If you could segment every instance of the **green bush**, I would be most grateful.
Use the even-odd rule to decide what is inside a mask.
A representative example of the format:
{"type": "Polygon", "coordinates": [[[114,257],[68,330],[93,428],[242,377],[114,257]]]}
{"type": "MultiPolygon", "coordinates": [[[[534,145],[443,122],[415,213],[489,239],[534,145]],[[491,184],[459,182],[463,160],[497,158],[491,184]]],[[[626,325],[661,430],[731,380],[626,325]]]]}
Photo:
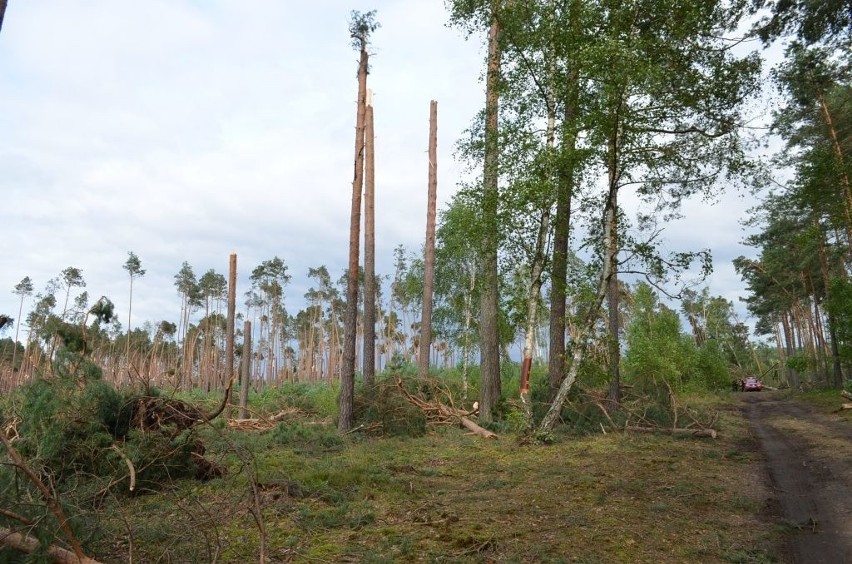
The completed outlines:
{"type": "Polygon", "coordinates": [[[343,440],[333,426],[320,424],[314,425],[296,421],[281,421],[272,429],[272,439],[274,443],[285,446],[294,447],[320,447],[324,449],[336,448],[343,444],[343,440]]]}
{"type": "MultiPolygon", "coordinates": [[[[355,418],[357,423],[369,428],[377,426],[380,433],[387,436],[419,437],[425,435],[427,419],[421,409],[409,402],[398,385],[396,377],[386,377],[378,380],[371,386],[363,386],[356,391],[355,404],[355,418]]],[[[400,379],[406,392],[428,401],[434,398],[435,392],[433,387],[416,378],[409,377],[400,379]]]]}

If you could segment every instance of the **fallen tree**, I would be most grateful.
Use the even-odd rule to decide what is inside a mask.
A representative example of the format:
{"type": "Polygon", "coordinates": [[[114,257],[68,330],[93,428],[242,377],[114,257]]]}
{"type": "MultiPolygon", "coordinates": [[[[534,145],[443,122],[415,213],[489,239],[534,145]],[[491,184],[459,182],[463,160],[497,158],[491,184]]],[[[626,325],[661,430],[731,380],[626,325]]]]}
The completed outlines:
{"type": "Polygon", "coordinates": [[[691,428],[674,428],[652,427],[627,426],[624,431],[635,432],[669,434],[675,436],[684,436],[717,438],[717,431],[713,429],[691,428]]]}
{"type": "Polygon", "coordinates": [[[468,417],[474,415],[477,411],[476,407],[470,411],[459,410],[453,406],[448,406],[442,403],[438,400],[428,401],[415,396],[406,390],[401,379],[397,378],[397,386],[400,390],[402,394],[410,403],[423,411],[429,421],[433,422],[442,423],[452,422],[462,426],[475,435],[490,439],[497,439],[498,435],[480,426],[468,417]]]}

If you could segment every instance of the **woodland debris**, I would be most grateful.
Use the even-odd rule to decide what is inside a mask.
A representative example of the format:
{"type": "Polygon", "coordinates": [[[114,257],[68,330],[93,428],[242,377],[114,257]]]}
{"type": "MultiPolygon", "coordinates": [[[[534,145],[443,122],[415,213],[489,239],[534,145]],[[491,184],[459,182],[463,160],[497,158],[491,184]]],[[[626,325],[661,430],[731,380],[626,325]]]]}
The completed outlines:
{"type": "MultiPolygon", "coordinates": [[[[40,544],[38,540],[28,535],[5,528],[0,527],[0,545],[5,545],[24,553],[30,554],[38,550],[40,544]]],[[[84,555],[81,559],[73,552],[51,544],[47,549],[47,553],[53,563],[62,564],[99,564],[98,561],[84,555]]]]}
{"type": "Polygon", "coordinates": [[[845,390],[841,390],[840,395],[845,398],[851,400],[852,400],[852,393],[848,392],[845,390]]]}
{"type": "MultiPolygon", "coordinates": [[[[54,514],[58,521],[61,529],[73,551],[69,553],[74,560],[62,560],[70,562],[95,562],[86,556],[79,541],[71,528],[59,502],[52,491],[26,463],[5,434],[0,434],[0,440],[12,462],[41,493],[47,508],[54,514]]],[[[10,542],[16,541],[24,544],[28,537],[9,536],[10,542]]],[[[0,529],[0,541],[5,542],[7,537],[1,534],[4,530],[0,529]]],[[[10,535],[18,534],[9,530],[10,535]]]]}
{"type": "Polygon", "coordinates": [[[624,428],[626,431],[635,432],[670,434],[674,436],[683,436],[702,437],[717,438],[717,431],[713,429],[693,428],[674,428],[652,427],[628,426],[624,428]]]}
{"type": "Polygon", "coordinates": [[[13,442],[20,437],[17,427],[21,420],[17,417],[14,417],[7,420],[7,421],[0,430],[10,442],[13,442]]]}
{"type": "Polygon", "coordinates": [[[162,431],[164,426],[175,425],[175,435],[207,420],[203,412],[195,406],[181,400],[154,396],[144,396],[136,399],[133,408],[132,426],[144,431],[162,431]]]}
{"type": "Polygon", "coordinates": [[[422,410],[426,416],[430,421],[439,423],[456,422],[474,434],[489,439],[497,439],[498,435],[480,426],[467,417],[475,412],[462,411],[454,407],[444,405],[439,401],[429,402],[413,395],[406,390],[402,384],[402,380],[398,378],[397,385],[406,399],[411,403],[422,410]]]}
{"type": "Polygon", "coordinates": [[[289,407],[267,416],[256,418],[237,418],[228,420],[228,427],[237,430],[250,430],[265,431],[271,429],[279,422],[292,415],[306,415],[305,411],[296,407],[289,407]]]}

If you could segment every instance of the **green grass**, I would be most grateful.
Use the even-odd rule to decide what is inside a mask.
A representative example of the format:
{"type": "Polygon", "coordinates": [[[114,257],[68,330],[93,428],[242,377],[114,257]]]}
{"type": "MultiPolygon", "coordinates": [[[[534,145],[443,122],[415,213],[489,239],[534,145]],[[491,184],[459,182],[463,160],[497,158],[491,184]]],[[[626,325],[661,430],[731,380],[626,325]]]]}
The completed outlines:
{"type": "Polygon", "coordinates": [[[300,409],[267,431],[236,431],[220,424],[199,429],[209,457],[228,467],[227,476],[207,482],[179,480],[156,494],[107,496],[100,506],[86,509],[89,520],[101,533],[86,546],[91,556],[107,562],[163,562],[257,562],[262,541],[258,519],[266,530],[266,559],[271,562],[484,562],[771,562],[778,558],[781,531],[766,519],[765,502],[770,494],[752,479],[762,471],[756,445],[737,409],[726,407],[724,395],[687,399],[706,408],[722,408],[717,440],[680,440],[654,435],[567,433],[561,429],[552,445],[522,445],[509,433],[494,442],[475,437],[454,426],[429,426],[424,436],[379,437],[358,433],[340,436],[326,410],[328,393],[294,385],[291,394],[269,391],[252,397],[251,406],[266,414],[290,406],[300,409]]]}

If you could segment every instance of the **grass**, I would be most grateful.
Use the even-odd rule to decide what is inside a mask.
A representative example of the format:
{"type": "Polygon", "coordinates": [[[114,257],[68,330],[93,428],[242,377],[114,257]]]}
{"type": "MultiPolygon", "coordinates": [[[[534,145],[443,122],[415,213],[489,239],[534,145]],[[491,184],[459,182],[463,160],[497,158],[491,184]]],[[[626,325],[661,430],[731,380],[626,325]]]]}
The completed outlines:
{"type": "MultiPolygon", "coordinates": [[[[699,399],[708,406],[723,407],[717,440],[674,439],[668,436],[611,434],[576,437],[562,435],[550,446],[521,445],[509,435],[494,442],[472,437],[453,427],[431,427],[425,436],[414,438],[372,438],[356,434],[340,437],[324,414],[305,415],[264,433],[208,428],[203,431],[208,455],[228,465],[228,476],[205,483],[181,480],[164,493],[107,499],[99,512],[100,536],[90,544],[92,555],[105,562],[137,561],[208,562],[257,562],[261,542],[257,516],[265,526],[267,559],[272,562],[399,562],[775,562],[781,533],[765,516],[767,502],[756,445],[737,409],[724,409],[724,396],[699,399]]],[[[269,401],[277,407],[284,400],[277,394],[269,401]]]]}
{"type": "Polygon", "coordinates": [[[840,410],[843,403],[852,403],[852,401],[841,396],[839,390],[835,389],[820,389],[800,394],[799,398],[815,407],[821,412],[825,414],[830,414],[832,418],[847,421],[852,421],[852,410],[840,410]]]}

